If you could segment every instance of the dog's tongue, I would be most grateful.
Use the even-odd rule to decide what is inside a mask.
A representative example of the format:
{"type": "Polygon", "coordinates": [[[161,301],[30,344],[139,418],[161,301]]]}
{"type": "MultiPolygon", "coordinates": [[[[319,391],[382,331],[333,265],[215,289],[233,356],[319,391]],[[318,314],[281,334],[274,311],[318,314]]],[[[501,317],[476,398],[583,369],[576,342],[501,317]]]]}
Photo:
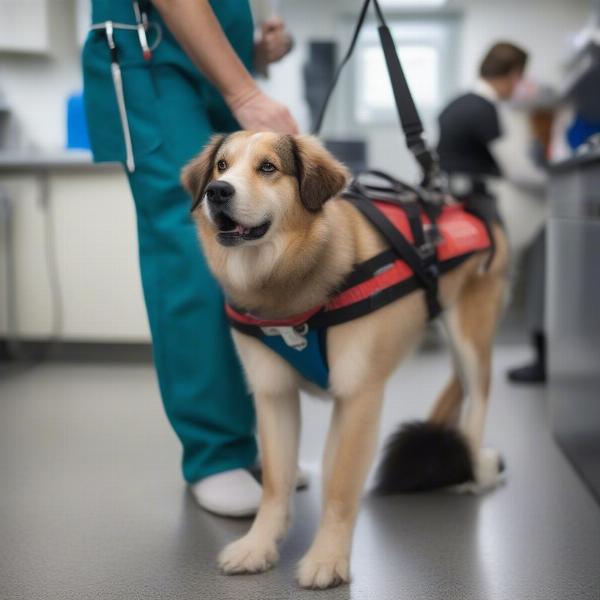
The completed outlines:
{"type": "Polygon", "coordinates": [[[240,224],[236,223],[229,219],[230,223],[224,222],[219,230],[223,233],[238,235],[242,236],[250,233],[251,229],[240,224]]]}

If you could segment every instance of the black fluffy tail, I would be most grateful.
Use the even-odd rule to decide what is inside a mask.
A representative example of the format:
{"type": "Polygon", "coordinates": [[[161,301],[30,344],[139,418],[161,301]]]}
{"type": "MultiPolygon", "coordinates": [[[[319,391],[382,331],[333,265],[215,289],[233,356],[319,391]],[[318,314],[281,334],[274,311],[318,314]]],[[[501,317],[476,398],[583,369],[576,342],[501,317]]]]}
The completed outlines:
{"type": "Polygon", "coordinates": [[[405,424],[389,438],[384,451],[384,455],[377,472],[375,492],[381,494],[405,493],[429,490],[458,484],[473,480],[474,476],[472,460],[467,442],[459,431],[442,426],[424,422],[413,422],[405,424]]]}

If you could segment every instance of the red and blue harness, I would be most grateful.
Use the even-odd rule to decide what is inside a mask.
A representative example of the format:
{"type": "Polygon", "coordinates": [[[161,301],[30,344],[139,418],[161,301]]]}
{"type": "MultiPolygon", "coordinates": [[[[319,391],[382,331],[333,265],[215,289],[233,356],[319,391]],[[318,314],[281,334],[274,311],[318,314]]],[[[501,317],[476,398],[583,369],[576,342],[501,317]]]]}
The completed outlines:
{"type": "Polygon", "coordinates": [[[285,319],[270,320],[256,317],[227,303],[225,308],[231,326],[243,333],[256,337],[286,360],[306,379],[325,389],[329,386],[329,373],[326,342],[327,328],[364,316],[416,290],[423,289],[429,317],[433,320],[441,311],[437,290],[439,276],[450,271],[477,252],[494,249],[488,216],[461,203],[434,207],[419,200],[401,201],[396,198],[372,199],[356,187],[343,194],[343,198],[353,204],[389,243],[390,248],[356,266],[340,287],[325,304],[285,319]]]}
{"type": "Polygon", "coordinates": [[[342,70],[351,57],[371,2],[374,6],[379,25],[378,30],[398,114],[408,148],[423,171],[421,188],[411,187],[379,171],[370,171],[364,174],[388,181],[389,187],[364,185],[356,178],[339,201],[350,201],[388,242],[388,249],[356,266],[325,304],[286,319],[271,320],[259,318],[227,303],[226,312],[232,326],[239,331],[257,338],[288,361],[306,379],[325,389],[329,384],[326,338],[328,327],[347,322],[373,312],[414,291],[423,290],[429,318],[434,319],[442,310],[438,298],[438,282],[440,275],[450,271],[475,253],[488,249],[493,257],[494,247],[491,225],[497,218],[494,199],[486,193],[474,193],[455,204],[438,203],[444,196],[445,184],[434,152],[429,149],[423,137],[423,127],[399,60],[394,39],[387,25],[377,0],[365,0],[348,49],[335,74],[328,93],[319,113],[313,132],[318,135],[328,103],[342,70]]]}

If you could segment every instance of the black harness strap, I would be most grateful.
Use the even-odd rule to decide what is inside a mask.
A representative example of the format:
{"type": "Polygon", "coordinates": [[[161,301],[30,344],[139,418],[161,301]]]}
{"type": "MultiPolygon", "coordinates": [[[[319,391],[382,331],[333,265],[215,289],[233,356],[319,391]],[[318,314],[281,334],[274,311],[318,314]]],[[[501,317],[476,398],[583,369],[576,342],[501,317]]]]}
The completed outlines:
{"type": "Polygon", "coordinates": [[[438,311],[434,316],[440,313],[438,298],[438,282],[440,274],[440,266],[437,259],[437,253],[436,248],[440,235],[434,220],[433,219],[428,232],[425,231],[421,218],[421,207],[419,203],[412,202],[402,204],[407,215],[415,243],[415,247],[422,262],[424,270],[430,275],[432,289],[430,292],[432,298],[428,298],[428,307],[437,307],[438,311]]]}
{"type": "Polygon", "coordinates": [[[340,293],[346,290],[362,283],[376,276],[381,270],[390,265],[398,258],[397,253],[392,250],[387,250],[355,266],[354,270],[345,280],[343,284],[337,292],[340,293]]]}
{"type": "MultiPolygon", "coordinates": [[[[422,288],[420,281],[414,275],[409,278],[353,304],[330,311],[322,310],[310,317],[306,323],[311,330],[325,328],[341,324],[361,317],[387,305],[398,299],[422,288]]],[[[244,333],[260,338],[264,336],[261,326],[242,323],[228,316],[229,323],[236,329],[244,333]]],[[[439,264],[440,275],[451,271],[472,256],[473,252],[467,253],[444,261],[439,264]]],[[[377,258],[382,261],[389,259],[394,260],[398,258],[397,254],[391,251],[387,251],[370,260],[377,258]],[[391,252],[391,257],[387,252],[391,252]]]]}
{"type": "MultiPolygon", "coordinates": [[[[411,277],[353,304],[331,311],[322,311],[316,314],[308,320],[309,329],[334,326],[360,317],[370,313],[398,299],[422,288],[422,284],[416,276],[411,277]]],[[[440,274],[444,274],[452,270],[472,256],[472,252],[441,262],[439,268],[440,274]]]]}
{"type": "Polygon", "coordinates": [[[403,202],[403,208],[407,216],[413,237],[415,246],[419,249],[425,247],[426,241],[421,218],[419,205],[415,202],[403,202]]]}
{"type": "Polygon", "coordinates": [[[321,129],[323,120],[331,97],[344,67],[351,57],[352,55],[366,16],[369,6],[370,0],[365,0],[358,19],[353,35],[352,39],[345,56],[336,71],[333,80],[321,107],[320,112],[312,132],[314,135],[318,135],[321,129]]]}
{"type": "Polygon", "coordinates": [[[439,272],[435,258],[435,250],[433,260],[424,260],[417,251],[402,234],[371,201],[363,196],[346,192],[342,196],[359,210],[384,237],[398,256],[407,263],[424,289],[429,319],[434,319],[442,310],[438,298],[438,280],[439,272]]]}

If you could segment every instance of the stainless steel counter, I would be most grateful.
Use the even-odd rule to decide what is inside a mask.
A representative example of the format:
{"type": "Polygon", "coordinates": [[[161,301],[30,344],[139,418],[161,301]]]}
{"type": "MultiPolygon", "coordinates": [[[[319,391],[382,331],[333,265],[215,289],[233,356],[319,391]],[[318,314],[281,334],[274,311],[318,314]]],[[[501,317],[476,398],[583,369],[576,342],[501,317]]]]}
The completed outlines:
{"type": "Polygon", "coordinates": [[[548,227],[547,300],[546,326],[549,340],[549,398],[552,411],[553,428],[557,440],[582,477],[600,499],[600,148],[595,151],[572,159],[556,166],[551,174],[550,197],[551,214],[548,227]]]}

